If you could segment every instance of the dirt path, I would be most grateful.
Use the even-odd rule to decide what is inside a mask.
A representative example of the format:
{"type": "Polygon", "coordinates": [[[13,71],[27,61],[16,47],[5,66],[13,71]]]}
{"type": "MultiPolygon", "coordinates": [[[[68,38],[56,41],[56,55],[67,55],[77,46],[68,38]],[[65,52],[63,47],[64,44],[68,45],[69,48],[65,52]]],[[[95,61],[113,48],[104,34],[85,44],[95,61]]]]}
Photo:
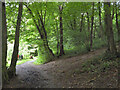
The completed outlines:
{"type": "MultiPolygon", "coordinates": [[[[97,56],[101,54],[106,50],[104,49],[100,49],[98,50],[94,51],[86,54],[77,56],[64,59],[58,59],[54,61],[50,62],[46,64],[40,65],[35,65],[34,66],[33,61],[29,61],[23,64],[17,66],[17,77],[16,77],[10,81],[10,84],[6,85],[5,84],[5,88],[40,88],[72,88],[70,87],[77,88],[86,88],[97,87],[99,88],[104,87],[102,88],[111,87],[117,87],[117,81],[115,81],[112,79],[113,81],[106,83],[105,80],[111,78],[111,77],[106,78],[103,80],[99,79],[93,82],[89,81],[96,76],[88,73],[84,73],[80,72],[81,67],[82,63],[91,58],[97,56]],[[75,73],[78,71],[79,71],[79,73],[75,73]],[[111,86],[111,82],[113,83],[111,86]]],[[[115,80],[117,79],[116,77],[115,80]]]]}
{"type": "Polygon", "coordinates": [[[35,65],[33,64],[34,60],[33,61],[29,61],[23,64],[19,65],[16,66],[17,70],[16,74],[18,75],[10,81],[10,84],[6,85],[5,84],[5,88],[46,88],[55,87],[53,82],[51,82],[51,78],[54,78],[49,75],[47,75],[46,70],[45,72],[42,68],[41,69],[42,65],[35,65]]]}

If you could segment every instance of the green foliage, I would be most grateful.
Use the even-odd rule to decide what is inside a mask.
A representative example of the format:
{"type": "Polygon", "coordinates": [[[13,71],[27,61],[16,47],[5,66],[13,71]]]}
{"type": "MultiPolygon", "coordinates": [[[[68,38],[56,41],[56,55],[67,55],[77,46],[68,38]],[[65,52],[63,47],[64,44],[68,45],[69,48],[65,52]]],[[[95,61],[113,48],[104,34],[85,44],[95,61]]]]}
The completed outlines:
{"type": "Polygon", "coordinates": [[[105,59],[104,57],[106,56],[102,55],[100,56],[99,56],[96,58],[94,58],[86,62],[82,65],[82,71],[85,72],[91,72],[95,73],[98,72],[96,73],[102,72],[106,72],[106,71],[111,69],[114,68],[118,68],[118,62],[120,59],[120,58],[115,58],[111,60],[109,60],[109,61],[105,59]],[[104,58],[104,61],[103,59],[104,58]]]}
{"type": "MultiPolygon", "coordinates": [[[[31,50],[28,50],[28,46],[29,46],[26,42],[20,41],[19,49],[19,53],[17,54],[22,55],[23,55],[24,59],[28,59],[30,55],[30,52],[31,50]]],[[[7,61],[10,61],[12,57],[13,50],[14,44],[12,44],[9,42],[8,41],[8,45],[7,56],[7,61]]],[[[32,51],[33,51],[34,50],[32,50],[32,51]]]]}
{"type": "Polygon", "coordinates": [[[107,40],[106,39],[102,40],[101,38],[95,38],[93,44],[93,49],[96,49],[107,46],[107,40]]]}
{"type": "Polygon", "coordinates": [[[43,64],[48,62],[52,60],[53,59],[53,55],[52,57],[51,55],[48,51],[47,53],[47,50],[44,46],[42,40],[40,44],[39,43],[38,54],[38,59],[33,63],[36,64],[43,64]]]}
{"type": "MultiPolygon", "coordinates": [[[[63,7],[62,17],[63,19],[63,40],[64,48],[66,55],[70,56],[74,56],[79,54],[88,53],[86,52],[90,51],[90,37],[89,37],[91,32],[89,31],[88,30],[88,22],[87,11],[89,15],[89,23],[91,27],[92,6],[92,3],[90,2],[85,3],[85,2],[38,2],[34,2],[32,3],[24,3],[23,15],[22,20],[20,34],[20,46],[19,50],[20,54],[24,54],[25,58],[28,58],[31,51],[34,49],[35,49],[38,50],[38,61],[37,59],[35,63],[44,63],[49,61],[53,58],[51,56],[50,58],[50,53],[46,53],[47,51],[45,50],[48,50],[44,48],[43,42],[37,29],[35,24],[33,20],[34,19],[40,27],[40,30],[42,30],[41,25],[39,25],[39,19],[40,17],[38,13],[39,12],[42,17],[45,24],[44,24],[47,35],[48,44],[50,48],[56,56],[57,48],[57,41],[60,41],[60,20],[59,14],[60,14],[59,10],[59,6],[62,5],[63,7]],[[25,6],[26,4],[31,10],[34,16],[33,18],[25,6]],[[82,18],[81,18],[83,13],[84,13],[83,17],[83,23],[82,25],[83,29],[80,33],[81,20],[82,18]],[[26,48],[26,45],[33,48],[33,49],[31,49],[26,48]],[[25,46],[24,44],[25,42],[25,46]]],[[[18,3],[6,3],[7,24],[8,34],[8,42],[13,43],[13,42],[15,35],[15,24],[17,20],[17,16],[18,8],[18,3]]],[[[101,37],[99,37],[101,31],[99,23],[99,16],[98,3],[95,3],[94,13],[95,11],[94,19],[93,32],[95,35],[95,39],[93,34],[93,48],[91,49],[97,49],[106,46],[107,44],[106,38],[104,32],[105,34],[105,30],[104,26],[103,29],[101,37]]],[[[116,27],[116,20],[114,17],[113,22],[113,26],[115,41],[119,40],[118,39],[118,33],[116,27]]],[[[104,25],[104,10],[101,2],[101,20],[103,27],[104,25]]],[[[8,60],[11,60],[13,46],[12,49],[8,47],[8,60]]],[[[94,67],[92,66],[91,66],[92,68],[94,67]]]]}
{"type": "Polygon", "coordinates": [[[104,61],[105,60],[109,61],[114,59],[118,57],[119,57],[120,53],[115,54],[115,55],[107,51],[106,51],[104,55],[103,56],[102,60],[104,61]]]}
{"type": "MultiPolygon", "coordinates": [[[[32,61],[34,59],[21,59],[23,60],[19,60],[17,61],[17,65],[19,65],[24,63],[28,61],[32,61]]],[[[6,66],[9,67],[10,65],[10,61],[8,61],[6,66]]]]}

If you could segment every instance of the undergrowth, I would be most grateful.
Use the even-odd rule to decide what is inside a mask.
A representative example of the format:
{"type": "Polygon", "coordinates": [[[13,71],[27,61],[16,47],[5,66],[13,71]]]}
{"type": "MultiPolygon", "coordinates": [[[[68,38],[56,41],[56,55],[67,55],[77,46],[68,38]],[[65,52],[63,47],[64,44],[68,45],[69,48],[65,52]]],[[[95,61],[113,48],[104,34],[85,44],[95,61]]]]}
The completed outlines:
{"type": "Polygon", "coordinates": [[[95,73],[98,72],[96,73],[103,72],[104,72],[113,68],[118,68],[118,62],[120,59],[120,58],[114,55],[104,53],[103,55],[102,53],[102,55],[95,58],[89,60],[82,64],[82,71],[85,72],[91,72],[95,73]]]}

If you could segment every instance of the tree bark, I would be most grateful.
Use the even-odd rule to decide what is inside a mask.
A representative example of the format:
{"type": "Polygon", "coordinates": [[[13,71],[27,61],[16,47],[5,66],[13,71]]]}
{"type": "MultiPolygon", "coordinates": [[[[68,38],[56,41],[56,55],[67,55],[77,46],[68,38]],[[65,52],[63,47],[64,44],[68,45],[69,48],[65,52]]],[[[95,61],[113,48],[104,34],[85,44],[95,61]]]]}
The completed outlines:
{"type": "Polygon", "coordinates": [[[120,42],[120,28],[119,23],[118,20],[119,22],[118,17],[118,8],[116,4],[116,27],[118,31],[118,42],[120,42]]]}
{"type": "Polygon", "coordinates": [[[74,15],[74,30],[76,30],[76,20],[74,15]]]}
{"type": "MultiPolygon", "coordinates": [[[[1,31],[0,36],[0,42],[2,42],[2,30],[3,32],[2,27],[2,13],[0,13],[0,33],[1,31]]],[[[2,60],[0,60],[0,89],[2,89],[2,60]]],[[[0,57],[2,57],[2,43],[0,43],[0,57]]],[[[0,2],[0,12],[2,12],[2,2],[0,2]]]]}
{"type": "Polygon", "coordinates": [[[42,18],[40,16],[40,19],[42,26],[43,39],[45,49],[49,51],[47,52],[50,53],[53,57],[54,55],[52,51],[49,47],[47,37],[47,33],[45,29],[44,23],[42,18]]]}
{"type": "Polygon", "coordinates": [[[63,7],[61,6],[59,6],[60,16],[60,52],[59,56],[61,56],[65,54],[64,52],[63,41],[63,28],[62,17],[62,13],[63,7]]]}
{"type": "Polygon", "coordinates": [[[56,20],[56,25],[57,35],[56,33],[57,41],[57,54],[59,57],[59,35],[58,28],[58,24],[56,20]]]}
{"type": "Polygon", "coordinates": [[[19,6],[18,14],[17,21],[16,29],[15,36],[15,40],[13,52],[10,66],[8,70],[9,70],[8,73],[9,74],[9,78],[13,78],[11,77],[15,76],[16,72],[16,66],[17,58],[19,50],[19,33],[21,22],[22,13],[23,7],[23,3],[21,2],[20,1],[19,6]]]}
{"type": "Polygon", "coordinates": [[[106,2],[108,3],[104,3],[105,17],[104,21],[105,19],[105,28],[107,37],[108,45],[108,51],[113,54],[117,54],[117,51],[116,46],[114,40],[114,36],[112,28],[112,22],[111,11],[110,2],[106,2]]]}
{"type": "Polygon", "coordinates": [[[95,39],[96,35],[96,31],[97,31],[96,25],[96,21],[95,20],[94,27],[94,32],[93,36],[95,39]]]}
{"type": "Polygon", "coordinates": [[[99,1],[98,5],[99,13],[99,19],[100,31],[99,37],[101,38],[103,33],[103,28],[101,20],[101,6],[99,1]]]}
{"type": "Polygon", "coordinates": [[[6,83],[7,82],[9,78],[8,77],[6,64],[7,54],[7,31],[6,18],[6,11],[5,4],[6,3],[2,2],[2,80],[3,86],[5,82],[6,83]]]}
{"type": "Polygon", "coordinates": [[[80,33],[82,31],[83,27],[83,18],[84,14],[82,14],[81,17],[80,29],[80,33]]]}
{"type": "Polygon", "coordinates": [[[116,3],[113,3],[112,14],[112,19],[114,19],[114,4],[116,3]]]}
{"type": "Polygon", "coordinates": [[[89,46],[90,40],[90,22],[89,17],[89,13],[87,11],[87,21],[88,33],[86,44],[86,47],[89,52],[90,50],[90,44],[89,46]]]}
{"type": "Polygon", "coordinates": [[[90,24],[89,17],[89,13],[87,11],[87,18],[88,28],[88,32],[90,32],[90,24]]]}
{"type": "Polygon", "coordinates": [[[93,29],[94,17],[94,1],[93,4],[92,11],[91,24],[91,28],[90,41],[90,51],[92,49],[93,43],[93,29]]]}

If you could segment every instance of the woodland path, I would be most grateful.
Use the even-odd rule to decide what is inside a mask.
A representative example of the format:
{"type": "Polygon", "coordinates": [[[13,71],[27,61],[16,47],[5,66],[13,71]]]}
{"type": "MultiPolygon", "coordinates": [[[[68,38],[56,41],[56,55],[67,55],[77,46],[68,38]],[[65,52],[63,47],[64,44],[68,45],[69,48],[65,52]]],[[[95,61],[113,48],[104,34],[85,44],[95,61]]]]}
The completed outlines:
{"type": "Polygon", "coordinates": [[[10,81],[10,84],[5,85],[5,88],[92,88],[96,87],[98,88],[117,87],[117,81],[114,80],[117,80],[117,76],[114,77],[112,72],[103,73],[103,75],[96,75],[88,73],[85,73],[81,72],[82,63],[89,59],[97,56],[101,54],[105,51],[105,48],[104,48],[91,52],[89,52],[85,54],[72,57],[65,58],[61,58],[42,65],[34,65],[33,62],[35,61],[29,61],[23,64],[17,66],[17,77],[16,77],[10,81]],[[93,78],[100,76],[100,77],[95,80],[92,81],[93,78]],[[107,75],[108,75],[109,74],[113,76],[106,76],[107,75]],[[104,78],[105,76],[107,77],[105,78],[104,78]]]}

